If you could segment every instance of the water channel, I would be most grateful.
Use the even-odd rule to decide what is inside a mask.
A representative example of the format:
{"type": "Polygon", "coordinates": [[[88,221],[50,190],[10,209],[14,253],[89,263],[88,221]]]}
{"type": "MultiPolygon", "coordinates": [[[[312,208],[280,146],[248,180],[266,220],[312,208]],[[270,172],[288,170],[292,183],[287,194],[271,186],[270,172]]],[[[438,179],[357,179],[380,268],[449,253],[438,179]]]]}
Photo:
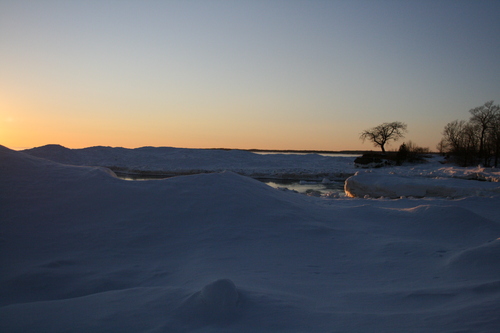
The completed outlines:
{"type": "MultiPolygon", "coordinates": [[[[324,195],[345,196],[344,189],[344,181],[338,181],[320,182],[310,181],[284,180],[280,179],[256,179],[273,188],[285,189],[298,192],[299,193],[317,196],[324,195]]],[[[130,181],[147,181],[170,178],[170,177],[162,175],[140,175],[120,173],[116,172],[118,178],[130,181]]]]}

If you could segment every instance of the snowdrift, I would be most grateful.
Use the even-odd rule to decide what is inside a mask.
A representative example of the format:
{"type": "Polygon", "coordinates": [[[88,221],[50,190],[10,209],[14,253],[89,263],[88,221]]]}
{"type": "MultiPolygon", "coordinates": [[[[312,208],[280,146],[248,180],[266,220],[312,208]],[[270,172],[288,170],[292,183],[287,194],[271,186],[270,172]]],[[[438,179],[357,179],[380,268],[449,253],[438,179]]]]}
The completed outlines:
{"type": "Polygon", "coordinates": [[[121,181],[104,168],[64,165],[0,147],[0,331],[5,332],[283,332],[403,332],[414,331],[437,332],[497,332],[500,327],[498,312],[500,301],[499,251],[500,223],[498,196],[463,198],[459,200],[428,199],[370,200],[350,198],[324,200],[276,190],[252,179],[230,172],[193,175],[146,182],[121,181]]]}
{"type": "Polygon", "coordinates": [[[353,197],[386,197],[390,198],[409,197],[441,197],[456,198],[474,195],[481,196],[500,194],[500,182],[477,181],[452,178],[439,178],[417,177],[400,176],[392,174],[385,174],[374,172],[366,172],[364,173],[357,173],[346,180],[344,189],[347,195],[353,197]]]}
{"type": "Polygon", "coordinates": [[[85,166],[102,166],[126,173],[137,173],[178,175],[230,171],[243,175],[254,177],[285,178],[317,178],[322,179],[322,177],[343,178],[354,173],[351,169],[355,168],[352,157],[333,157],[314,154],[268,154],[256,154],[248,151],[236,150],[206,149],[194,149],[163,147],[145,147],[132,149],[96,146],[80,149],[69,149],[59,145],[46,145],[46,146],[25,150],[27,154],[65,164],[85,166]]]}
{"type": "Polygon", "coordinates": [[[313,154],[272,154],[262,155],[240,150],[194,149],[163,147],[145,147],[134,149],[103,147],[92,147],[80,149],[69,149],[59,145],[49,145],[26,150],[25,153],[63,164],[85,166],[97,166],[110,168],[119,174],[170,176],[229,171],[255,178],[309,180],[317,181],[344,180],[349,177],[345,187],[346,193],[353,197],[382,197],[398,198],[403,196],[422,197],[449,197],[454,198],[473,195],[488,195],[500,192],[500,170],[481,167],[466,168],[443,166],[443,158],[438,156],[429,158],[427,163],[417,164],[400,167],[391,167],[361,172],[355,166],[354,157],[324,156],[313,154]],[[468,182],[464,180],[482,180],[468,182]]]}

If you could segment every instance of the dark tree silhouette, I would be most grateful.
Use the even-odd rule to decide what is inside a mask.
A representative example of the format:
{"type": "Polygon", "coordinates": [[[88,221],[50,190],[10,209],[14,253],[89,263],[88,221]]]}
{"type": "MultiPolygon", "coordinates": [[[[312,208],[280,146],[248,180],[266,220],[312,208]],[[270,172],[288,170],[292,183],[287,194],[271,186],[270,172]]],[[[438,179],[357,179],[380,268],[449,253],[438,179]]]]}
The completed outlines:
{"type": "Polygon", "coordinates": [[[479,158],[484,160],[484,164],[486,165],[488,161],[488,153],[486,147],[486,140],[488,135],[490,131],[495,129],[496,118],[498,117],[499,110],[499,106],[493,104],[493,101],[490,101],[479,107],[474,108],[469,111],[471,114],[470,123],[479,127],[479,158]]]}
{"type": "Polygon", "coordinates": [[[360,134],[360,138],[363,142],[366,140],[373,142],[374,146],[379,146],[384,154],[385,152],[385,146],[387,142],[391,140],[396,141],[399,139],[404,137],[404,135],[407,131],[407,124],[400,122],[393,122],[389,123],[385,123],[364,131],[360,134]]]}
{"type": "Polygon", "coordinates": [[[459,120],[452,121],[445,126],[441,143],[444,152],[454,157],[455,161],[464,166],[472,165],[478,163],[482,163],[486,166],[490,166],[492,162],[495,167],[497,166],[500,158],[500,105],[495,105],[493,101],[489,101],[483,105],[472,109],[469,111],[471,115],[469,121],[459,120]]]}

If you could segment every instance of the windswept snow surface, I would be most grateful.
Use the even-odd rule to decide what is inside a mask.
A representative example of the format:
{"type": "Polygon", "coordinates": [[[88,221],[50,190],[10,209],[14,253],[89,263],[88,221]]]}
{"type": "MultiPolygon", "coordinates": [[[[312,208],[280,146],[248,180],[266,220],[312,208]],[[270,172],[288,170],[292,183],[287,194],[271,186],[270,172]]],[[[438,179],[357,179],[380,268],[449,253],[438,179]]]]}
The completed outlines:
{"type": "Polygon", "coordinates": [[[406,176],[402,176],[391,174],[386,174],[379,172],[367,172],[363,173],[357,173],[353,176],[347,179],[345,183],[345,191],[347,195],[354,197],[362,197],[366,196],[395,198],[411,196],[414,197],[443,197],[458,198],[472,195],[487,196],[494,194],[500,194],[500,182],[477,181],[452,178],[437,178],[406,176]]]}
{"type": "Polygon", "coordinates": [[[170,147],[145,147],[133,149],[106,147],[99,146],[80,149],[69,149],[59,145],[48,145],[41,147],[25,150],[28,154],[65,164],[88,166],[101,166],[127,172],[142,172],[163,173],[172,175],[230,171],[243,175],[255,177],[288,178],[313,177],[343,177],[354,173],[354,157],[332,157],[315,154],[258,154],[247,151],[237,150],[199,149],[174,148],[170,147]]]}
{"type": "Polygon", "coordinates": [[[409,196],[414,197],[443,197],[456,198],[474,195],[485,196],[500,194],[500,169],[481,167],[483,166],[465,168],[441,164],[440,157],[435,156],[426,163],[408,166],[384,168],[358,171],[345,181],[345,191],[348,196],[355,197],[383,197],[396,198],[409,196]]]}
{"type": "Polygon", "coordinates": [[[500,193],[500,170],[478,166],[473,168],[462,168],[442,164],[443,159],[437,155],[428,159],[428,163],[406,166],[364,170],[357,169],[354,163],[355,157],[325,156],[314,154],[259,154],[238,150],[216,150],[175,148],[167,147],[146,147],[134,149],[104,147],[100,146],[80,149],[69,149],[59,145],[48,145],[26,150],[25,153],[64,164],[84,166],[99,166],[113,169],[117,172],[172,175],[182,175],[228,171],[256,178],[310,180],[316,181],[347,180],[345,184],[345,194],[354,197],[383,197],[396,198],[408,196],[417,197],[448,197],[455,198],[473,195],[489,195],[493,193],[500,193]]]}
{"type": "Polygon", "coordinates": [[[500,197],[496,194],[449,199],[435,198],[387,200],[383,199],[342,198],[330,200],[276,190],[253,179],[230,172],[193,175],[145,182],[130,182],[116,178],[104,168],[64,165],[0,147],[0,332],[399,332],[498,332],[500,327],[500,197]]]}

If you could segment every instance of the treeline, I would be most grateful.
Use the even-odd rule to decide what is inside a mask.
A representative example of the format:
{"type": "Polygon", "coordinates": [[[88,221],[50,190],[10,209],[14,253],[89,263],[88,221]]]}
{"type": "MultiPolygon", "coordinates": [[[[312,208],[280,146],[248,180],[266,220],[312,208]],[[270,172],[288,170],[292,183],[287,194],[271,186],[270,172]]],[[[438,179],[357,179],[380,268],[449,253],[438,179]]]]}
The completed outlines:
{"type": "Polygon", "coordinates": [[[437,147],[440,152],[448,155],[452,158],[454,162],[462,166],[467,166],[481,164],[485,166],[493,166],[498,167],[498,163],[500,158],[500,105],[495,105],[493,101],[489,101],[483,105],[472,109],[469,111],[471,115],[468,121],[462,120],[456,120],[447,124],[444,129],[443,133],[443,137],[437,147]]]}

